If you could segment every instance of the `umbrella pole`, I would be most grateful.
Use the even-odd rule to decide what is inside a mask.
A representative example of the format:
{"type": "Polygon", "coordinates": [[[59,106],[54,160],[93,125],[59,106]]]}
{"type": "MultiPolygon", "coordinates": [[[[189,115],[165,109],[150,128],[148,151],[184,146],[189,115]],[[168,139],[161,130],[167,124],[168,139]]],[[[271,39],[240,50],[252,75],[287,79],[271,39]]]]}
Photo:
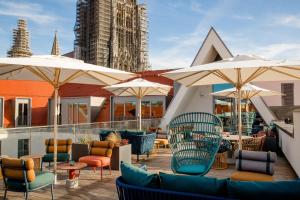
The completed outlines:
{"type": "Polygon", "coordinates": [[[142,128],[142,124],[141,119],[142,121],[141,112],[142,114],[141,109],[141,97],[138,97],[138,101],[139,107],[138,106],[139,110],[139,118],[138,116],[139,122],[138,121],[139,125],[139,129],[141,132],[142,128]]]}
{"type": "Polygon", "coordinates": [[[57,111],[58,94],[58,87],[55,87],[54,90],[54,123],[53,127],[54,131],[54,137],[53,135],[54,141],[54,154],[53,158],[54,166],[55,184],[57,181],[57,131],[58,133],[57,121],[58,109],[57,111]]]}
{"type": "Polygon", "coordinates": [[[237,87],[238,99],[237,98],[238,114],[238,126],[239,142],[239,150],[242,150],[242,126],[241,111],[241,87],[239,87],[241,86],[237,87]]]}

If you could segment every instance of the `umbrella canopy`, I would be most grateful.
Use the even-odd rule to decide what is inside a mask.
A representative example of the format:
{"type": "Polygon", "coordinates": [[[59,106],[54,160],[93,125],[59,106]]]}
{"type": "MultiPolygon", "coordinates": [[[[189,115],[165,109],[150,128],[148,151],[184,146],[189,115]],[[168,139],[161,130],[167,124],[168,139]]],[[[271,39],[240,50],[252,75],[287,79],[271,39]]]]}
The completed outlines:
{"type": "Polygon", "coordinates": [[[162,95],[166,96],[169,92],[172,87],[168,85],[158,84],[160,83],[151,82],[141,78],[138,78],[131,81],[123,83],[105,87],[103,88],[109,91],[118,96],[136,96],[139,101],[139,128],[141,131],[141,100],[144,96],[149,95],[162,95]]]}
{"type": "Polygon", "coordinates": [[[241,102],[241,87],[250,82],[261,81],[273,81],[296,80],[300,80],[300,61],[276,61],[264,59],[260,57],[251,55],[237,55],[237,56],[219,61],[210,63],[172,71],[162,74],[164,76],[180,83],[188,87],[191,86],[207,85],[227,83],[233,84],[237,89],[239,121],[238,125],[239,137],[239,148],[242,148],[241,136],[242,132],[241,109],[240,100],[241,102]]]}
{"type": "Polygon", "coordinates": [[[85,84],[108,85],[115,84],[130,78],[136,77],[135,74],[114,69],[108,68],[86,63],[81,60],[71,58],[58,55],[45,55],[43,56],[38,56],[11,58],[0,58],[0,79],[21,80],[41,80],[45,81],[49,83],[55,87],[60,86],[66,83],[80,83],[85,84]]]}
{"type": "MultiPolygon", "coordinates": [[[[261,88],[259,87],[248,83],[241,87],[241,98],[244,99],[250,99],[255,96],[267,96],[280,95],[284,95],[281,93],[276,91],[272,91],[267,89],[261,88]]],[[[236,87],[232,88],[231,88],[216,92],[212,93],[211,94],[215,96],[223,96],[232,98],[236,98],[237,96],[237,91],[236,87]]]]}
{"type": "Polygon", "coordinates": [[[57,107],[58,91],[59,87],[67,83],[95,84],[96,85],[108,85],[113,84],[135,77],[135,74],[118,70],[85,63],[83,61],[58,55],[46,55],[42,56],[21,57],[15,58],[0,58],[0,79],[15,80],[32,80],[45,81],[52,85],[54,89],[54,160],[54,173],[56,173],[57,147],[57,107]]]}

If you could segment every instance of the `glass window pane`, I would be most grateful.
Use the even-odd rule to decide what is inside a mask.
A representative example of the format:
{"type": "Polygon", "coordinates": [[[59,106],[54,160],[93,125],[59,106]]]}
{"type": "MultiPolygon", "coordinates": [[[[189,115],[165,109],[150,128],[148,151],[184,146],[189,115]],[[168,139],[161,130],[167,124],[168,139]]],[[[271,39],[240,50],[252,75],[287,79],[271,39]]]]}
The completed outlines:
{"type": "Polygon", "coordinates": [[[149,119],[151,117],[150,114],[150,101],[142,101],[141,110],[142,118],[145,119],[149,119]]]}
{"type": "Polygon", "coordinates": [[[78,123],[88,123],[88,108],[87,104],[78,104],[78,123]]]}
{"type": "Polygon", "coordinates": [[[19,139],[18,142],[18,157],[25,156],[23,155],[28,155],[29,153],[29,139],[19,139]]]}
{"type": "Polygon", "coordinates": [[[126,102],[125,105],[125,120],[132,120],[136,118],[136,102],[126,102]]]}
{"type": "Polygon", "coordinates": [[[73,104],[68,104],[68,124],[73,124],[74,123],[73,118],[73,104]]]}
{"type": "Polygon", "coordinates": [[[123,120],[124,116],[124,104],[122,103],[114,103],[114,121],[118,121],[123,120]]]}
{"type": "Polygon", "coordinates": [[[164,109],[163,106],[163,102],[161,101],[152,101],[151,104],[151,117],[154,118],[162,118],[163,116],[164,109]]]}
{"type": "Polygon", "coordinates": [[[78,105],[77,104],[73,104],[73,123],[76,124],[78,123],[78,105]]]}

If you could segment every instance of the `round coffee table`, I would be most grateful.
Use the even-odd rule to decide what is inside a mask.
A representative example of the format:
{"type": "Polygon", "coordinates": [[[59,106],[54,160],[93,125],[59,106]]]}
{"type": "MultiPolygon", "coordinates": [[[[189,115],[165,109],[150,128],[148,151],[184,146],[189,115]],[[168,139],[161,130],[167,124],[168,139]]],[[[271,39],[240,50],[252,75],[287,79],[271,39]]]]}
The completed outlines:
{"type": "Polygon", "coordinates": [[[62,170],[68,170],[69,174],[69,179],[72,180],[79,176],[80,175],[80,170],[88,166],[87,165],[86,163],[74,162],[75,163],[71,165],[70,163],[62,163],[58,165],[57,164],[57,169],[62,170]],[[78,174],[76,174],[76,170],[78,170],[79,172],[78,174]]]}

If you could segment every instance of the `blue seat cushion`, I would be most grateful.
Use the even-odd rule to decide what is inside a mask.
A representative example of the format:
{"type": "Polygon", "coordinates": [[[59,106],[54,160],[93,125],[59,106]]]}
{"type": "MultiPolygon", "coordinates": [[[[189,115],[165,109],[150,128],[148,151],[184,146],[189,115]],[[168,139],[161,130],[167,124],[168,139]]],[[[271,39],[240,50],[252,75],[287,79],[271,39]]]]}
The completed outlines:
{"type": "Polygon", "coordinates": [[[197,165],[185,165],[181,166],[178,168],[176,170],[177,173],[186,174],[195,175],[199,174],[203,174],[206,170],[206,169],[205,165],[200,165],[201,164],[197,165]]]}
{"type": "Polygon", "coordinates": [[[299,179],[294,181],[285,181],[267,182],[263,182],[241,181],[228,181],[228,190],[229,196],[234,198],[241,199],[262,199],[266,200],[281,199],[300,199],[300,183],[299,179]]]}
{"type": "MultiPolygon", "coordinates": [[[[60,162],[65,162],[69,160],[70,156],[68,153],[57,153],[57,161],[60,162]]],[[[53,155],[53,153],[49,153],[45,155],[44,155],[42,159],[43,162],[53,162],[54,153],[53,155]]]]}
{"type": "Polygon", "coordinates": [[[163,189],[176,191],[181,192],[185,192],[201,194],[207,195],[220,196],[227,196],[227,180],[229,179],[219,179],[210,177],[196,176],[184,175],[180,175],[168,174],[160,172],[159,174],[161,187],[163,189]]]}
{"type": "Polygon", "coordinates": [[[144,131],[131,130],[127,130],[126,134],[129,135],[144,135],[147,133],[144,131]]]}
{"type": "Polygon", "coordinates": [[[122,177],[127,183],[132,185],[144,187],[159,188],[159,179],[158,174],[149,172],[144,169],[137,167],[133,165],[122,162],[121,165],[121,173],[122,177]]]}
{"type": "Polygon", "coordinates": [[[54,183],[54,179],[55,177],[53,173],[47,172],[36,172],[36,179],[32,182],[29,183],[29,189],[32,190],[36,189],[36,188],[52,184],[54,183]]]}
{"type": "MultiPolygon", "coordinates": [[[[33,190],[37,188],[52,184],[53,184],[54,180],[54,174],[49,172],[36,172],[36,177],[34,181],[33,182],[29,182],[29,190],[33,190]]],[[[26,187],[24,182],[22,181],[15,180],[11,179],[7,179],[7,185],[9,189],[19,190],[21,191],[25,191],[26,187]]]]}

